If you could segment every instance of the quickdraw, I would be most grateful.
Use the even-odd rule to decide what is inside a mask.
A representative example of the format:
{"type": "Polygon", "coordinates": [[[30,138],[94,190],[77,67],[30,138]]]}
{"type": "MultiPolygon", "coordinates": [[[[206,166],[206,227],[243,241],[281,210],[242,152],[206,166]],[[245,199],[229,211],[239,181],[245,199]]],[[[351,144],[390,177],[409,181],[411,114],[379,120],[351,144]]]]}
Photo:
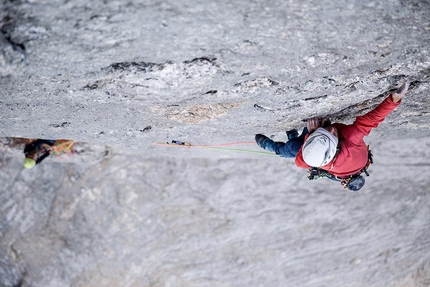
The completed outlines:
{"type": "Polygon", "coordinates": [[[373,165],[373,155],[370,150],[368,145],[367,147],[368,151],[368,160],[366,164],[358,173],[345,177],[340,177],[336,176],[325,170],[318,168],[312,167],[308,170],[309,174],[308,179],[311,180],[315,180],[323,178],[327,178],[334,181],[340,182],[345,191],[347,189],[351,191],[358,191],[363,187],[365,183],[365,178],[360,174],[365,173],[369,177],[367,170],[372,163],[373,165]]]}

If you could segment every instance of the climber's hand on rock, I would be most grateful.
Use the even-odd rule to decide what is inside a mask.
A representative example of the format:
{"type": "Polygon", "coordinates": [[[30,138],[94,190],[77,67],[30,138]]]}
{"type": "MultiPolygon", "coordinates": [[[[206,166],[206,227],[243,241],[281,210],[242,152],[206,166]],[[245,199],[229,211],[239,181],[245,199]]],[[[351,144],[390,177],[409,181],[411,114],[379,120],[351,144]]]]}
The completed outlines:
{"type": "Polygon", "coordinates": [[[410,83],[409,79],[408,81],[407,79],[404,84],[400,87],[391,95],[393,102],[397,103],[398,102],[402,99],[403,96],[407,93],[410,83]]]}
{"type": "Polygon", "coordinates": [[[315,117],[307,120],[307,128],[310,134],[311,133],[313,132],[320,127],[320,119],[316,117],[315,117]]]}

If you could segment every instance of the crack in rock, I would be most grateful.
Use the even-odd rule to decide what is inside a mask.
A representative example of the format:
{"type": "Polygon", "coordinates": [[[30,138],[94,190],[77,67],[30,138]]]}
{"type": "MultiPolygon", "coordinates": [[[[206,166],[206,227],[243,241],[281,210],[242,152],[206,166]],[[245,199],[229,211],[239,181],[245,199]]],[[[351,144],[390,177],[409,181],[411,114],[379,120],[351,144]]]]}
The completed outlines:
{"type": "Polygon", "coordinates": [[[26,58],[25,48],[23,44],[15,43],[2,32],[0,32],[0,67],[4,67],[0,71],[0,75],[7,75],[12,71],[8,71],[12,66],[16,65],[24,61],[26,58]],[[7,66],[9,69],[5,69],[7,66]]]}
{"type": "Polygon", "coordinates": [[[169,62],[162,63],[132,62],[120,62],[112,64],[107,68],[111,72],[119,70],[120,71],[134,71],[149,72],[160,71],[164,69],[167,65],[171,65],[174,63],[167,61],[169,62]]]}

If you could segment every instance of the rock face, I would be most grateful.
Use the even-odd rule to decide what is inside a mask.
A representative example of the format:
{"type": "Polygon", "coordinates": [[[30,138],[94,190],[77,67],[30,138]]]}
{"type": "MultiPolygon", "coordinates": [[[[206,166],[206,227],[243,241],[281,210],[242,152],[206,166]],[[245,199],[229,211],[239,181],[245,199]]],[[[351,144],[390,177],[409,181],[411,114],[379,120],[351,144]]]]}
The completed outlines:
{"type": "Polygon", "coordinates": [[[380,95],[401,84],[405,76],[409,76],[413,84],[409,100],[405,102],[399,114],[391,119],[408,117],[393,124],[397,127],[428,130],[429,36],[428,1],[376,2],[362,3],[358,1],[271,1],[262,3],[245,1],[218,3],[207,1],[178,2],[140,1],[93,2],[83,1],[25,1],[11,2],[3,0],[1,38],[3,57],[2,62],[2,91],[1,136],[68,138],[87,142],[145,147],[154,141],[182,137],[192,140],[233,140],[269,129],[275,131],[300,125],[302,120],[314,115],[333,115],[350,108],[342,117],[353,116],[380,101],[380,95]],[[410,119],[411,112],[418,120],[410,119]]]}
{"type": "MultiPolygon", "coordinates": [[[[167,1],[14,1],[0,0],[0,134],[2,138],[0,180],[0,286],[396,286],[430,286],[429,202],[430,198],[430,99],[430,3],[426,1],[167,1]],[[285,130],[302,127],[306,118],[327,115],[334,121],[349,123],[378,104],[407,78],[411,79],[411,87],[402,104],[367,139],[376,157],[364,190],[357,193],[346,192],[336,183],[322,180],[311,182],[306,179],[306,171],[295,168],[294,161],[262,154],[217,149],[168,147],[152,143],[178,140],[201,144],[252,142],[254,133],[263,133],[277,140],[286,140],[285,130]],[[7,137],[72,139],[82,143],[78,155],[65,159],[51,157],[30,171],[22,168],[22,146],[12,144],[7,137]]],[[[261,151],[256,145],[245,144],[233,148],[261,151]]]]}

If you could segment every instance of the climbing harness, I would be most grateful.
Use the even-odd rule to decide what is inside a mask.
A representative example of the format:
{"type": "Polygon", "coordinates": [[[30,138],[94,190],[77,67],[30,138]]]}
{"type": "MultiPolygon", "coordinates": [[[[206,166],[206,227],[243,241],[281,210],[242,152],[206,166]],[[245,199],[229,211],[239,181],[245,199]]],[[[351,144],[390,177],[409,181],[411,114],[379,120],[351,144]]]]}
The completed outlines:
{"type": "Polygon", "coordinates": [[[358,172],[354,174],[350,175],[346,177],[340,177],[336,176],[325,170],[319,168],[313,167],[308,169],[309,174],[308,179],[311,180],[315,180],[323,178],[327,178],[334,181],[340,182],[345,191],[347,189],[351,191],[358,191],[363,187],[365,183],[365,179],[362,175],[364,172],[367,177],[369,174],[367,171],[370,165],[373,164],[373,155],[370,150],[368,145],[367,147],[368,151],[368,160],[365,166],[358,172]]]}
{"type": "Polygon", "coordinates": [[[228,146],[245,145],[256,145],[256,143],[254,142],[240,142],[226,143],[207,145],[195,145],[188,142],[178,141],[173,139],[171,143],[165,142],[156,142],[153,144],[160,146],[172,147],[195,148],[205,148],[210,149],[227,151],[244,152],[249,153],[269,155],[274,156],[279,156],[275,154],[270,152],[250,150],[246,149],[235,148],[231,148],[228,146]]]}

